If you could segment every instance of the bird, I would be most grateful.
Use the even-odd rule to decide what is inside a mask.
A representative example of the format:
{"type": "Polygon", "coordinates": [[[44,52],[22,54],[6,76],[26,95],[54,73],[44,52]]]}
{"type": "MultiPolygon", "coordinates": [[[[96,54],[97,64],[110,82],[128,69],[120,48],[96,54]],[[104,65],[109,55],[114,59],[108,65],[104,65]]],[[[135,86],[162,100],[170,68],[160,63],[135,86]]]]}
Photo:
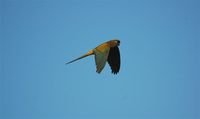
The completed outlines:
{"type": "Polygon", "coordinates": [[[96,68],[96,72],[100,74],[104,67],[105,67],[106,63],[106,61],[107,61],[111,69],[111,73],[116,74],[119,72],[120,68],[120,51],[118,46],[120,45],[120,40],[116,39],[114,39],[103,43],[99,45],[93,49],[89,51],[85,54],[80,57],[77,58],[71,61],[65,63],[66,65],[81,59],[91,55],[94,55],[95,59],[96,68]]]}

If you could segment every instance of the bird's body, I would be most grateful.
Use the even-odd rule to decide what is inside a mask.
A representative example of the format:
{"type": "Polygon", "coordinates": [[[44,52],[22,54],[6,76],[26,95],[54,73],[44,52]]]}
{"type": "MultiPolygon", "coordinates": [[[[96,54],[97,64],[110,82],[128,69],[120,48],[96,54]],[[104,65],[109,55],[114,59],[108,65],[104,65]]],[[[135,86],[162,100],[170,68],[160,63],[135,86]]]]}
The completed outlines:
{"type": "Polygon", "coordinates": [[[89,52],[82,56],[76,59],[66,63],[67,64],[71,63],[78,60],[91,55],[95,55],[96,71],[98,73],[100,73],[103,69],[106,63],[107,60],[112,70],[112,73],[117,74],[119,72],[120,66],[120,54],[118,46],[119,46],[120,42],[119,40],[111,40],[109,41],[104,43],[89,51],[89,52]]]}

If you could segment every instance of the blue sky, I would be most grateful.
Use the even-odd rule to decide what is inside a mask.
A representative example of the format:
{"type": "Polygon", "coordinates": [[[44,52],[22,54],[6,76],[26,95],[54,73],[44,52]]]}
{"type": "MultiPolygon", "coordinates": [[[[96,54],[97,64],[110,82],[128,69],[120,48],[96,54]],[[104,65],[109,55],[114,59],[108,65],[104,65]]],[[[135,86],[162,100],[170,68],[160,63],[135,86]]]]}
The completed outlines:
{"type": "Polygon", "coordinates": [[[1,8],[0,12],[1,22],[0,28],[1,32],[0,51],[1,55],[0,64],[0,102],[0,118],[5,119],[134,119],[199,119],[200,117],[200,56],[200,6],[199,0],[1,0],[1,8]],[[100,44],[113,38],[117,38],[121,40],[120,50],[121,54],[121,69],[118,75],[113,75],[108,64],[104,69],[100,75],[95,72],[95,64],[93,56],[84,59],[69,65],[65,65],[64,63],[80,56],[100,44]]]}

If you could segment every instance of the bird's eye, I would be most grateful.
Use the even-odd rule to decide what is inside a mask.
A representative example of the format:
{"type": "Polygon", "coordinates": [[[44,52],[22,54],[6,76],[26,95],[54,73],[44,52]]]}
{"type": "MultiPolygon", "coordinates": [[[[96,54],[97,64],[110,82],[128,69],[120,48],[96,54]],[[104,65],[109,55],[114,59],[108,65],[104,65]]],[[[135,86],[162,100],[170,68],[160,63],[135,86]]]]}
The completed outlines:
{"type": "Polygon", "coordinates": [[[120,41],[118,39],[117,43],[120,44],[120,41]]]}

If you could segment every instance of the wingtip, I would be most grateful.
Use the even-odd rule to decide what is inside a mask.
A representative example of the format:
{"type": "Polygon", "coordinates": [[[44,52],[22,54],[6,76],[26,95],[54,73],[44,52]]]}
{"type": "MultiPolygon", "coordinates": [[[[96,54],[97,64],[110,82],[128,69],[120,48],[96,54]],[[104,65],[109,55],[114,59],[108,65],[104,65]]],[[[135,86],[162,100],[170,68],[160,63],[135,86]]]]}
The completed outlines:
{"type": "Polygon", "coordinates": [[[112,74],[116,75],[120,72],[116,72],[112,71],[112,74]]]}
{"type": "Polygon", "coordinates": [[[96,73],[100,74],[102,72],[97,70],[96,69],[96,73]]]}

